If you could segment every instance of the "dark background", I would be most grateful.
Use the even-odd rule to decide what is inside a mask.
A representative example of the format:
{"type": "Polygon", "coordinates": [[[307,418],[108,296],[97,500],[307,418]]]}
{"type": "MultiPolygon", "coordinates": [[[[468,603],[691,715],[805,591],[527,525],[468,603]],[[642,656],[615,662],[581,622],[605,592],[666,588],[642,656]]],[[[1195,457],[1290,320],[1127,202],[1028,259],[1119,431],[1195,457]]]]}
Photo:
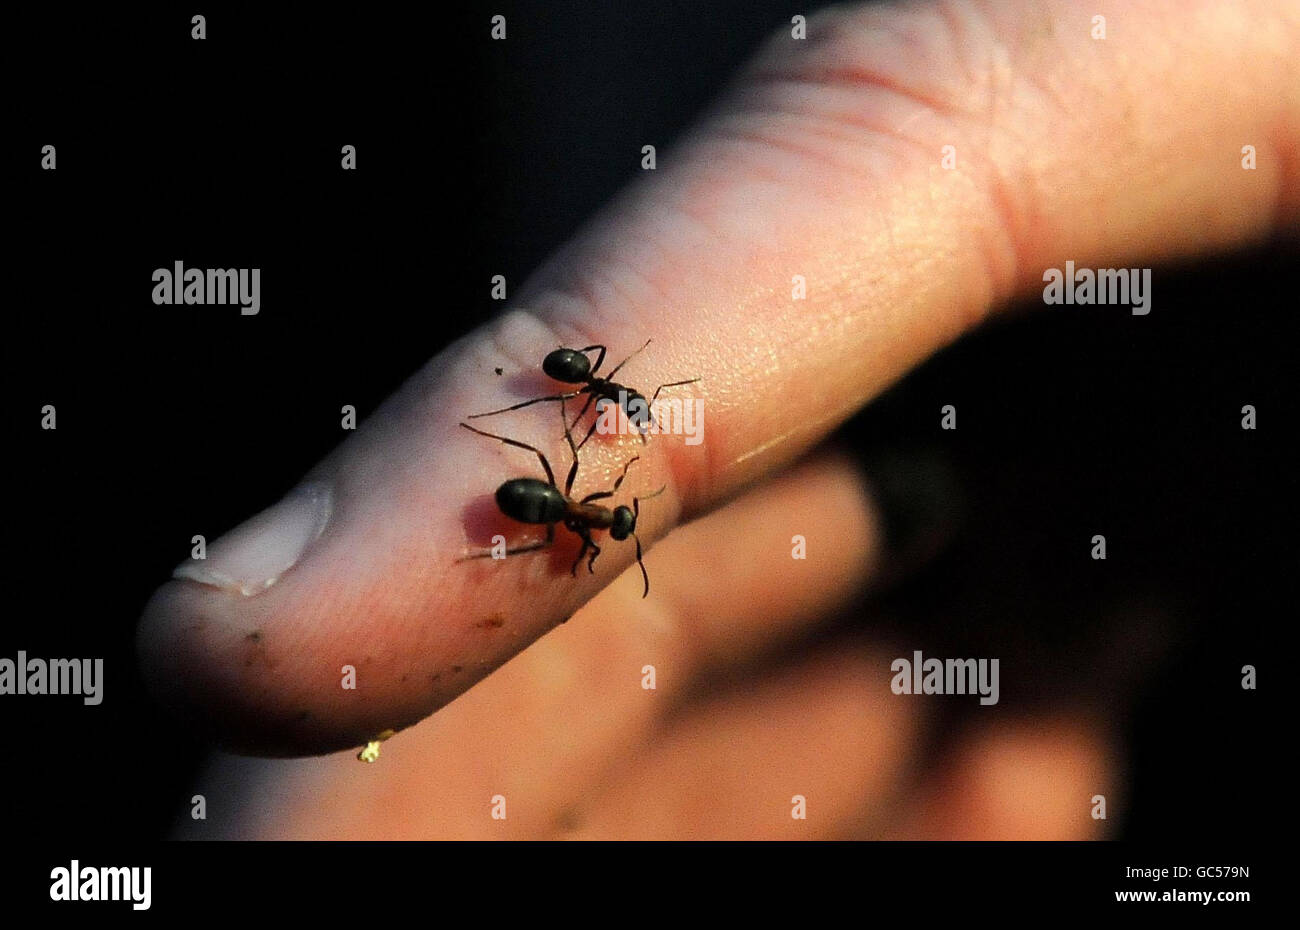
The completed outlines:
{"type": "MultiPolygon", "coordinates": [[[[276,499],[340,439],[339,407],[351,402],[363,417],[433,353],[501,309],[488,295],[492,275],[505,274],[512,288],[637,170],[641,144],[667,147],[765,36],[791,16],[787,3],[623,4],[593,2],[460,4],[426,13],[229,10],[207,6],[208,40],[190,40],[190,11],[45,11],[11,33],[27,55],[10,63],[9,260],[4,375],[14,473],[5,523],[12,610],[0,636],[0,656],[104,657],[105,703],[85,708],[78,697],[7,697],[0,701],[0,725],[10,738],[6,783],[11,830],[96,840],[155,839],[188,804],[190,780],[206,751],[149,702],[135,670],[132,629],[149,594],[187,554],[193,533],[213,538],[276,499]],[[197,267],[262,267],[262,313],[243,318],[235,307],[154,307],[150,272],[178,260],[197,267]],[[508,16],[509,41],[488,41],[489,14],[508,16]],[[339,171],[342,144],[357,145],[359,172],[339,171]],[[39,148],[58,145],[58,171],[39,170],[39,148]],[[58,431],[39,429],[39,409],[57,405],[58,431]]],[[[1002,656],[1003,705],[1011,710],[1066,702],[1110,707],[1131,763],[1123,838],[1262,840],[1283,797],[1267,786],[1287,734],[1271,717],[1281,673],[1272,634],[1293,621],[1295,471],[1269,438],[1294,431],[1289,358],[1295,345],[1295,248],[1272,246],[1223,260],[1155,269],[1153,313],[1134,318],[1125,307],[1056,307],[1006,317],[937,356],[852,421],[838,437],[909,494],[907,461],[936,462],[959,486],[952,510],[965,514],[947,551],[854,622],[897,633],[928,654],[1002,656]],[[1260,691],[1241,691],[1240,667],[1261,666],[1260,691]],[[939,407],[957,405],[959,430],[939,431],[939,407]],[[1240,430],[1240,407],[1257,406],[1260,430],[1240,430]],[[1108,536],[1108,561],[1087,557],[1096,532],[1108,536]]]]}

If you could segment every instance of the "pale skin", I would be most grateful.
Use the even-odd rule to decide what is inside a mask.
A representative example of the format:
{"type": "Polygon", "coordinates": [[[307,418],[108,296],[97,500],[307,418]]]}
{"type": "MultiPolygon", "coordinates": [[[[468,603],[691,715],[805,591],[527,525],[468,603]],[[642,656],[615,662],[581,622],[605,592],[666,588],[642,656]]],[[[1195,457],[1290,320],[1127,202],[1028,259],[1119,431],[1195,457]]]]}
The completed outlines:
{"type": "MultiPolygon", "coordinates": [[[[898,645],[856,639],[759,665],[814,628],[887,565],[868,480],[819,442],[893,380],[1015,298],[1041,292],[1043,269],[1065,264],[1141,266],[1246,247],[1296,229],[1300,208],[1300,3],[954,3],[866,9],[849,6],[811,17],[806,42],[774,37],[697,129],[534,276],[505,315],[443,351],[310,475],[333,483],[336,510],[323,535],[277,583],[252,598],[187,581],[168,582],[149,604],[138,635],[145,672],[164,699],[205,720],[229,748],[265,755],[336,754],[298,760],[219,758],[199,791],[216,798],[242,783],[257,801],[187,828],[187,835],[286,837],[1105,837],[1082,798],[1104,792],[1122,810],[1123,793],[1108,719],[1062,707],[1022,719],[1001,713],[963,733],[938,768],[917,765],[927,705],[891,694],[887,666],[898,645]],[[619,378],[643,388],[690,375],[707,409],[703,445],[687,447],[678,436],[592,438],[574,492],[607,488],[631,454],[641,455],[616,503],[666,484],[638,521],[653,591],[644,601],[631,543],[602,539],[596,574],[567,575],[577,541],[561,533],[554,552],[463,564],[476,506],[504,479],[536,474],[536,460],[456,428],[464,415],[509,404],[493,367],[529,372],[556,345],[610,344],[615,361],[649,338],[655,341],[619,378]],[[355,761],[356,749],[386,728],[398,730],[373,766],[355,761]],[[354,664],[365,688],[341,690],[338,669],[354,664]],[[1241,170],[1242,144],[1257,146],[1257,170],[1241,170]],[[792,535],[805,535],[810,558],[791,560],[792,535]],[[1090,38],[1092,15],[1107,16],[1109,38],[1090,38]],[[942,146],[955,146],[959,170],[939,168],[942,146]],[[807,300],[791,302],[792,275],[808,280],[807,300]],[[793,795],[807,797],[808,820],[790,818],[793,795]],[[506,798],[506,820],[488,816],[496,795],[506,798]],[[646,665],[657,669],[656,689],[642,688],[646,665]]],[[[560,470],[567,466],[553,404],[542,404],[479,424],[546,448],[560,470]]]]}

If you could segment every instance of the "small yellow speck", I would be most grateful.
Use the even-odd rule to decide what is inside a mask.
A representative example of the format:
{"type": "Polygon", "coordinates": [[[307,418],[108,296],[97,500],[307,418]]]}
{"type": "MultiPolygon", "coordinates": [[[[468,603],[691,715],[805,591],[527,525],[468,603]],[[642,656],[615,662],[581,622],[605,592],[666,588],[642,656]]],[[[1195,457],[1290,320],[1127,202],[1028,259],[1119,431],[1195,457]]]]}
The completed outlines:
{"type": "Polygon", "coordinates": [[[377,761],[380,755],[381,743],[396,734],[393,729],[387,729],[382,732],[374,739],[368,742],[364,748],[358,753],[357,760],[369,763],[373,763],[377,761]]]}

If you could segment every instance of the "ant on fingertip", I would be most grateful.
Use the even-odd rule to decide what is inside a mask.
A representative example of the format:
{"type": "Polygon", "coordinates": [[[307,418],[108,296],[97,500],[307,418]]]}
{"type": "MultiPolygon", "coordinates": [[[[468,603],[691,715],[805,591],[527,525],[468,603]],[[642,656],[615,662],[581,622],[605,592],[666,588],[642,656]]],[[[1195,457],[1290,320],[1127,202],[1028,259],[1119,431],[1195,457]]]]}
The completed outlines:
{"type": "MultiPolygon", "coordinates": [[[[506,556],[544,549],[554,544],[556,523],[561,523],[582,540],[582,546],[571,568],[571,574],[576,577],[578,565],[589,551],[588,568],[594,575],[594,562],[601,551],[591,535],[594,530],[608,530],[614,540],[621,541],[631,536],[636,543],[636,556],[644,581],[643,599],[648,595],[649,585],[641,543],[635,531],[641,502],[662,494],[667,485],[650,495],[632,500],[632,508],[622,504],[612,509],[595,502],[612,498],[625,479],[632,464],[639,460],[639,456],[631,457],[609,491],[595,492],[575,501],[570,495],[579,467],[578,453],[567,418],[566,398],[561,396],[561,418],[565,425],[565,436],[574,458],[563,491],[558,488],[550,463],[540,449],[519,441],[482,431],[463,422],[459,426],[479,435],[535,453],[546,475],[546,482],[536,478],[513,478],[500,485],[495,494],[496,503],[503,514],[522,523],[546,526],[546,538],[542,541],[506,550],[506,556]]],[[[489,550],[464,557],[460,561],[493,556],[489,550]]]]}
{"type": "Polygon", "coordinates": [[[492,416],[547,401],[565,401],[586,393],[587,398],[572,425],[576,426],[595,399],[597,418],[576,448],[581,449],[597,428],[599,416],[608,403],[620,405],[630,424],[638,430],[644,444],[653,417],[652,408],[663,388],[682,386],[699,382],[699,378],[667,383],[659,386],[650,400],[635,390],[612,380],[617,373],[628,361],[647,347],[652,340],[648,340],[645,344],[622,361],[605,377],[596,376],[608,351],[604,345],[593,345],[578,350],[562,347],[551,352],[543,359],[542,368],[548,376],[563,383],[584,385],[580,389],[567,393],[534,398],[508,407],[469,416],[469,419],[492,416]],[[594,366],[586,353],[599,350],[594,366]]]}

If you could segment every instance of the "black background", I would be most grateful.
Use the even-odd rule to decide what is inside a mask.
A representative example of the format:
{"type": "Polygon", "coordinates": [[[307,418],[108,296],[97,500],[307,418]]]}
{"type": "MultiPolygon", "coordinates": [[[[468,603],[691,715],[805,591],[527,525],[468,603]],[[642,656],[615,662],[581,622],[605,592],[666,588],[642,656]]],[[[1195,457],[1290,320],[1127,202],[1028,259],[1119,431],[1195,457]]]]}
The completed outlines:
{"type": "MultiPolygon", "coordinates": [[[[590,213],[637,173],[641,145],[668,146],[764,37],[790,18],[785,3],[614,4],[594,2],[462,4],[421,13],[322,8],[285,14],[207,7],[208,40],[190,40],[190,11],[47,10],[11,31],[24,56],[8,63],[14,117],[5,149],[9,238],[4,378],[13,477],[5,531],[11,606],[0,655],[105,658],[105,703],[92,709],[74,697],[4,697],[0,723],[10,740],[5,778],[11,834],[51,840],[55,864],[76,854],[69,840],[102,849],[159,838],[188,805],[189,782],[205,752],[149,702],[134,667],[133,628],[143,604],[203,531],[209,540],[276,499],[340,439],[339,407],[351,402],[363,417],[430,356],[501,309],[489,296],[490,277],[503,273],[513,288],[590,213]],[[235,307],[154,307],[150,273],[177,260],[199,267],[262,267],[262,313],[243,318],[235,307]],[[508,42],[488,40],[489,14],[508,16],[508,42]],[[339,171],[340,146],[358,147],[358,172],[339,171]],[[40,146],[58,146],[58,171],[39,170],[40,146]],[[57,405],[58,430],[40,430],[41,405],[57,405]]],[[[1120,835],[1131,840],[1215,839],[1247,852],[1270,834],[1281,798],[1266,781],[1282,756],[1270,706],[1282,676],[1273,635],[1295,617],[1287,592],[1294,577],[1294,471],[1273,440],[1294,430],[1288,358],[1295,345],[1295,247],[1275,244],[1221,260],[1155,268],[1153,313],[1137,318],[1121,307],[1056,307],[1009,315],[933,358],[849,424],[837,438],[871,462],[917,454],[945,461],[958,480],[966,518],[949,550],[854,623],[909,631],[929,655],[1002,655],[1003,702],[1012,709],[1064,701],[1113,707],[1132,791],[1120,835]],[[1260,691],[1240,689],[1240,667],[1261,666],[1260,691]],[[959,430],[940,432],[938,409],[958,405],[959,430]],[[1107,562],[1086,557],[1093,533],[1107,534],[1107,562]],[[1257,406],[1260,430],[1240,429],[1240,407],[1257,406]]]]}

